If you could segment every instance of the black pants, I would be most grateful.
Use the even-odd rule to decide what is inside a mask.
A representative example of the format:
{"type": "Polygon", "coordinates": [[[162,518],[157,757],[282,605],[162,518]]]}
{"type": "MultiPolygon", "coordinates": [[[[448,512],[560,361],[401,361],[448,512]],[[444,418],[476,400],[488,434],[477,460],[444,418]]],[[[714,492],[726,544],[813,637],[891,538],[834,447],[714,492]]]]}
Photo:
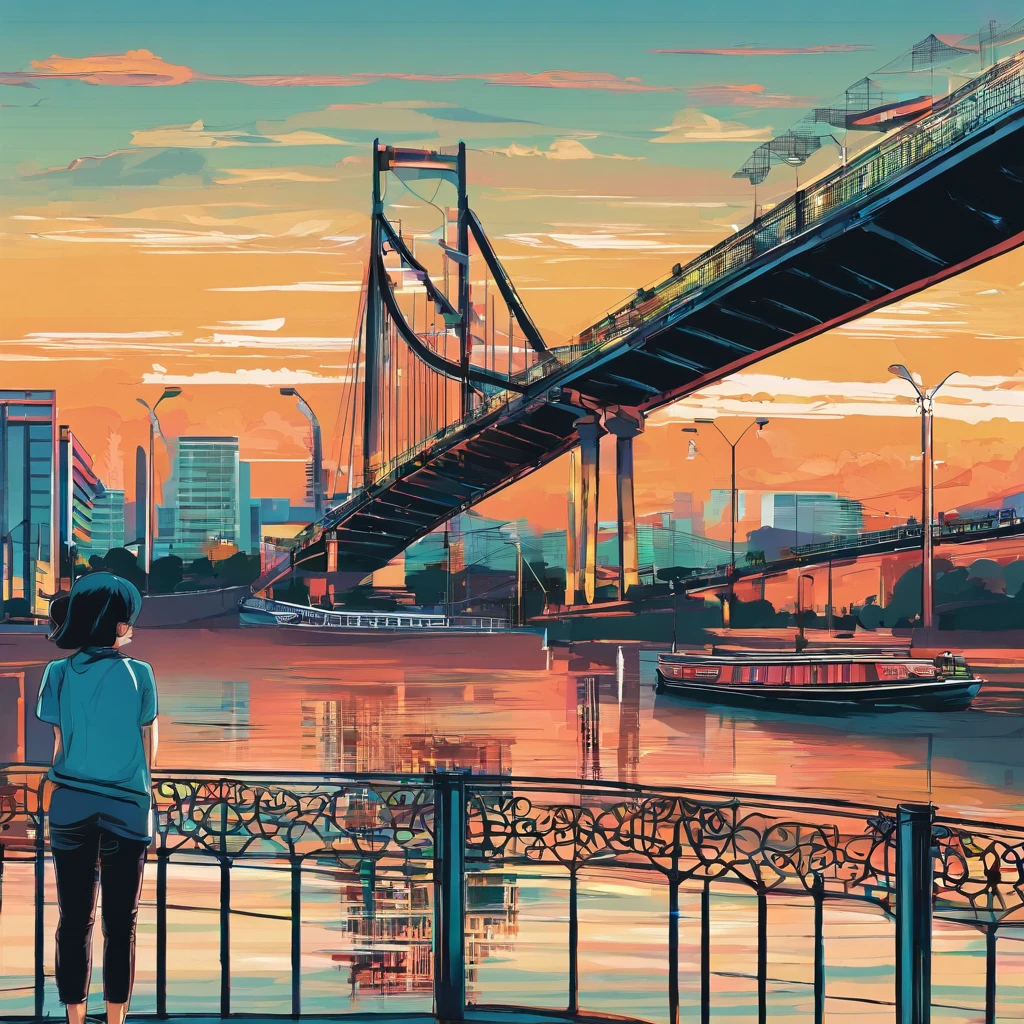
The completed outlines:
{"type": "Polygon", "coordinates": [[[73,826],[50,826],[51,847],[56,876],[59,920],[56,936],[56,977],[60,1001],[65,1004],[81,1003],[87,999],[98,881],[102,889],[102,927],[104,938],[103,971],[104,998],[106,1002],[123,1003],[128,1002],[134,977],[136,918],[148,842],[124,838],[90,822],[82,822],[73,826]]]}

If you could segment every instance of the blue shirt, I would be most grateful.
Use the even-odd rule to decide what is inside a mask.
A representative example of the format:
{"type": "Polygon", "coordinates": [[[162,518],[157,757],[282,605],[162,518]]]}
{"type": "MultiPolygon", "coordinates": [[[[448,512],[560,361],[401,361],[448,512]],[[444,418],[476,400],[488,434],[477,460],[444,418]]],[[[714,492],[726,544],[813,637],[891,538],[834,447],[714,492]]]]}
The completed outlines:
{"type": "Polygon", "coordinates": [[[155,679],[151,665],[126,657],[113,648],[89,647],[46,665],[36,707],[37,717],[61,729],[61,744],[48,778],[59,785],[50,806],[50,823],[59,827],[96,819],[104,827],[130,838],[150,839],[151,781],[142,738],[142,727],[153,722],[158,712],[155,679]]]}

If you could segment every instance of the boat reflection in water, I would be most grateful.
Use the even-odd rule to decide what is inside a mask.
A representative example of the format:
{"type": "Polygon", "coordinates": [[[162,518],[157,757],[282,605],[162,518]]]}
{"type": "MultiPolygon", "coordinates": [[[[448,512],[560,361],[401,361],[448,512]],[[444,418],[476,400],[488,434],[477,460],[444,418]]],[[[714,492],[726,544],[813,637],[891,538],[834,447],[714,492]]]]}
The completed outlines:
{"type": "Polygon", "coordinates": [[[954,711],[967,709],[985,682],[973,674],[964,658],[947,652],[932,660],[873,653],[835,650],[798,654],[776,651],[732,651],[717,654],[712,647],[710,653],[690,652],[658,655],[656,690],[660,692],[670,691],[692,699],[719,704],[754,706],[781,704],[799,709],[823,709],[831,706],[954,711]]]}

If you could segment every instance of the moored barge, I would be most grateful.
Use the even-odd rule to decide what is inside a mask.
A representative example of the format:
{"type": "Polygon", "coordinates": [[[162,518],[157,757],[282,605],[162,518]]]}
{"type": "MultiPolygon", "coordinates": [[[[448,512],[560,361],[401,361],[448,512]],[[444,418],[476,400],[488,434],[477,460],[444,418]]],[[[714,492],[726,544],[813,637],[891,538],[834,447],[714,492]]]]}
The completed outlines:
{"type": "Polygon", "coordinates": [[[859,707],[950,711],[967,709],[985,682],[971,671],[964,657],[947,652],[932,660],[873,653],[835,650],[798,654],[780,651],[753,651],[718,653],[686,652],[658,655],[656,690],[710,703],[753,706],[781,705],[820,706],[823,710],[836,707],[859,707]]]}

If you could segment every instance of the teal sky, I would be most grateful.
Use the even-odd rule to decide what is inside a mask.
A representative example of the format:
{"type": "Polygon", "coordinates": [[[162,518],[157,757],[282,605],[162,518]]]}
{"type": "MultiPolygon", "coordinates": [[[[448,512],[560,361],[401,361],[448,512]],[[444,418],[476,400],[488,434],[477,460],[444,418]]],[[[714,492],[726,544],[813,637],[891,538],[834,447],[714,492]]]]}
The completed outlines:
{"type": "MultiPolygon", "coordinates": [[[[450,103],[495,116],[534,121],[565,132],[608,132],[590,147],[596,152],[652,156],[646,145],[653,128],[666,124],[687,103],[685,90],[715,84],[757,83],[771,93],[828,100],[857,78],[890,60],[928,32],[973,33],[990,18],[1005,22],[1020,14],[1019,3],[967,0],[875,0],[844,6],[799,0],[786,4],[737,0],[713,5],[668,3],[623,4],[525,1],[511,5],[395,2],[383,6],[319,1],[290,5],[256,2],[150,4],[111,2],[87,6],[72,2],[48,2],[5,14],[0,44],[0,70],[18,72],[49,56],[82,57],[146,48],[166,61],[210,75],[393,73],[438,74],[536,73],[556,69],[635,77],[667,91],[618,93],[605,91],[502,87],[475,81],[433,83],[384,80],[350,88],[292,87],[259,88],[226,82],[194,81],[177,88],[107,88],[60,80],[35,81],[36,89],[2,88],[0,172],[9,178],[21,164],[54,167],[84,155],[101,155],[130,145],[130,131],[203,119],[207,127],[236,128],[325,107],[332,103],[424,99],[450,103]],[[840,53],[730,57],[649,53],[656,48],[799,47],[847,44],[869,48],[840,53]]],[[[732,167],[752,146],[732,143],[709,146],[665,146],[656,156],[664,163],[732,167]]],[[[702,104],[702,109],[754,126],[783,130],[803,109],[748,109],[702,104]]],[[[327,162],[335,153],[302,153],[304,163],[327,162]]]]}

